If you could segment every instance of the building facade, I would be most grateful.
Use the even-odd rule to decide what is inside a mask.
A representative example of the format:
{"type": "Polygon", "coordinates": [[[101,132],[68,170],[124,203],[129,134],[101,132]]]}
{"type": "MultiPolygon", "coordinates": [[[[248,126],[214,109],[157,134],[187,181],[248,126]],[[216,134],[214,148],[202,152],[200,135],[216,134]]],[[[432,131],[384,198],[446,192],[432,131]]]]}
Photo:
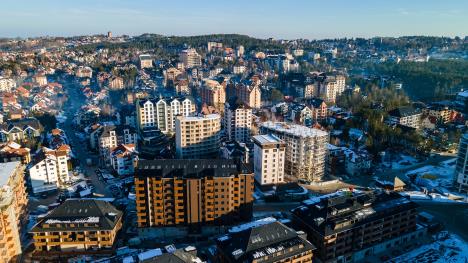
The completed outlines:
{"type": "Polygon", "coordinates": [[[236,84],[235,90],[236,96],[239,100],[243,102],[248,106],[254,109],[259,109],[261,106],[261,90],[259,85],[257,82],[253,82],[249,84],[240,83],[242,84],[236,84]]]}
{"type": "Polygon", "coordinates": [[[284,183],[284,174],[285,158],[286,144],[276,136],[272,135],[258,135],[253,137],[254,143],[254,173],[256,182],[261,185],[272,185],[284,183]]]}
{"type": "Polygon", "coordinates": [[[163,160],[139,161],[135,176],[135,180],[138,226],[143,228],[148,227],[179,226],[190,226],[195,227],[203,225],[234,223],[238,220],[249,220],[252,214],[252,207],[254,186],[252,173],[242,169],[231,160],[183,160],[171,159],[163,160]]]}
{"type": "Polygon", "coordinates": [[[152,60],[151,56],[146,54],[143,54],[139,56],[140,66],[141,69],[147,68],[151,68],[153,67],[152,60]]]}
{"type": "Polygon", "coordinates": [[[203,82],[203,85],[200,90],[200,95],[202,102],[202,103],[221,109],[226,101],[226,91],[225,86],[219,83],[218,81],[209,79],[205,79],[203,82]]]}
{"type": "Polygon", "coordinates": [[[251,138],[251,132],[253,119],[252,110],[250,107],[243,103],[234,103],[226,103],[223,117],[224,127],[228,140],[235,140],[242,143],[249,143],[251,138]]]}
{"type": "Polygon", "coordinates": [[[137,106],[136,112],[137,116],[137,125],[140,131],[147,127],[155,127],[165,134],[175,132],[175,121],[177,116],[189,116],[195,113],[195,103],[191,97],[179,97],[175,98],[169,98],[147,99],[138,100],[136,104],[137,106]]]}
{"type": "Polygon", "coordinates": [[[0,163],[0,246],[0,262],[18,262],[20,254],[22,253],[20,237],[21,235],[21,227],[26,223],[27,217],[27,204],[28,202],[24,179],[24,168],[20,162],[9,162],[7,163],[0,163]]]}
{"type": "Polygon", "coordinates": [[[468,133],[467,135],[466,133],[461,136],[457,155],[457,160],[454,177],[454,181],[455,185],[459,190],[460,192],[463,188],[464,189],[468,188],[468,133]]]}
{"type": "Polygon", "coordinates": [[[384,242],[392,241],[389,246],[402,246],[406,242],[416,238],[415,232],[418,228],[416,223],[417,205],[406,198],[394,192],[360,192],[342,191],[331,194],[314,198],[304,201],[302,206],[292,210],[293,224],[306,231],[308,239],[317,247],[316,254],[321,262],[362,262],[363,258],[355,258],[361,253],[367,256],[373,255],[375,247],[384,242]],[[400,238],[406,235],[406,240],[400,238]]]}
{"type": "Polygon", "coordinates": [[[285,162],[285,173],[296,178],[314,181],[320,181],[324,175],[325,170],[326,146],[328,139],[328,133],[317,129],[305,127],[305,126],[280,122],[273,122],[269,121],[262,124],[260,128],[261,134],[270,134],[274,135],[282,140],[286,143],[285,162]]]}
{"type": "Polygon", "coordinates": [[[400,125],[413,128],[416,129],[420,129],[421,125],[422,114],[419,110],[412,107],[401,107],[395,109],[388,112],[389,116],[388,121],[391,125],[400,125]]]}
{"type": "Polygon", "coordinates": [[[58,187],[64,183],[69,181],[68,154],[66,151],[58,150],[53,150],[43,147],[40,152],[36,153],[32,161],[27,168],[31,187],[34,194],[39,194],[45,192],[54,191],[58,189],[58,187]]]}
{"type": "Polygon", "coordinates": [[[190,48],[190,49],[183,50],[180,54],[180,59],[182,62],[185,68],[201,67],[201,57],[194,48],[190,48]]]}
{"type": "Polygon", "coordinates": [[[115,172],[120,176],[133,175],[134,171],[134,166],[138,159],[138,153],[135,148],[135,144],[121,144],[115,147],[110,150],[110,165],[115,172]]]}
{"type": "Polygon", "coordinates": [[[219,154],[221,126],[221,118],[219,114],[210,114],[210,115],[187,117],[181,116],[176,118],[176,131],[175,135],[176,143],[176,154],[177,158],[184,159],[215,158],[219,154]]]}
{"type": "Polygon", "coordinates": [[[133,145],[134,148],[137,143],[137,136],[136,132],[134,128],[126,125],[121,125],[117,126],[111,125],[107,125],[99,128],[95,136],[97,136],[99,153],[101,162],[106,166],[111,166],[111,151],[119,145],[123,144],[128,145],[133,145]]]}
{"type": "Polygon", "coordinates": [[[77,199],[69,199],[40,219],[30,232],[33,236],[35,252],[45,252],[49,253],[94,251],[99,250],[111,250],[118,232],[122,226],[122,219],[123,213],[106,201],[90,199],[83,200],[77,199]]]}

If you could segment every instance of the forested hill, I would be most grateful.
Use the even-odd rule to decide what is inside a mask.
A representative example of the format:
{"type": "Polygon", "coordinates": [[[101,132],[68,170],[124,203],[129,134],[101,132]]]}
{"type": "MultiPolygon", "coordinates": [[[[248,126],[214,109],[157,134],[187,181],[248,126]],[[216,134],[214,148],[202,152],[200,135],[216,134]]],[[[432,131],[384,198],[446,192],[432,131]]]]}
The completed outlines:
{"type": "Polygon", "coordinates": [[[234,48],[240,45],[243,45],[247,51],[254,50],[260,50],[283,51],[285,46],[280,43],[281,42],[250,37],[246,35],[234,34],[218,34],[194,36],[165,36],[153,34],[143,34],[143,35],[132,38],[131,41],[123,43],[102,43],[78,47],[79,49],[93,51],[99,46],[109,48],[136,48],[144,50],[165,47],[180,47],[186,45],[192,47],[206,47],[208,41],[217,41],[222,43],[228,47],[234,48]]]}
{"type": "Polygon", "coordinates": [[[468,61],[464,60],[434,60],[432,59],[425,63],[403,61],[399,63],[394,63],[368,64],[369,71],[378,74],[391,76],[403,83],[403,88],[411,98],[418,100],[427,101],[439,100],[453,97],[459,91],[468,89],[468,61]]]}

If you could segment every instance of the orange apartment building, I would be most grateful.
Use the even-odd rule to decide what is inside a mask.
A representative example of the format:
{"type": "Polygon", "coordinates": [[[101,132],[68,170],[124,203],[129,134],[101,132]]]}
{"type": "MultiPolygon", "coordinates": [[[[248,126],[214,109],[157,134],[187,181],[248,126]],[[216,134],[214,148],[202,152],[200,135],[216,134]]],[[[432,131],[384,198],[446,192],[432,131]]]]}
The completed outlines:
{"type": "Polygon", "coordinates": [[[143,228],[181,226],[189,226],[192,230],[204,225],[216,225],[227,224],[250,219],[252,215],[252,208],[254,185],[253,173],[237,166],[232,160],[174,160],[143,160],[139,162],[135,175],[136,199],[138,227],[143,228]]]}
{"type": "Polygon", "coordinates": [[[16,161],[17,162],[0,163],[0,239],[0,262],[19,262],[22,251],[20,239],[21,233],[21,226],[26,223],[27,215],[26,209],[28,201],[25,187],[24,176],[24,168],[20,162],[16,161]]]}

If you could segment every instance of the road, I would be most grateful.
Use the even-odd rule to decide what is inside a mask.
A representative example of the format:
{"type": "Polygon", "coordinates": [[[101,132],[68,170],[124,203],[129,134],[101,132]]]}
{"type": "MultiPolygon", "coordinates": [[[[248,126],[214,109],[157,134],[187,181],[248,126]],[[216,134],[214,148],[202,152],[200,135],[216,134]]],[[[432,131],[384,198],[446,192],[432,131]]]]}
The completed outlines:
{"type": "Polygon", "coordinates": [[[61,127],[66,133],[70,141],[72,146],[72,150],[75,155],[80,161],[80,166],[84,172],[92,182],[95,188],[94,193],[103,195],[106,197],[112,197],[112,195],[108,189],[105,182],[99,180],[95,172],[98,167],[94,166],[90,166],[86,165],[86,159],[92,156],[90,152],[86,149],[87,142],[81,142],[75,134],[76,131],[72,128],[73,120],[74,116],[76,113],[86,101],[80,90],[79,84],[72,82],[67,82],[63,85],[69,96],[69,98],[64,107],[64,113],[67,118],[65,122],[61,127]]]}

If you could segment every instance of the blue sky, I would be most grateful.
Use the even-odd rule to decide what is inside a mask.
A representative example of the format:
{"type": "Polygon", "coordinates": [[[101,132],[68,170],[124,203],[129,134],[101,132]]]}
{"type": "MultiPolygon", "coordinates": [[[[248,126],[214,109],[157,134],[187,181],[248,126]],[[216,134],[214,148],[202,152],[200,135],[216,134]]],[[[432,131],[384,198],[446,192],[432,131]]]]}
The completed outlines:
{"type": "Polygon", "coordinates": [[[110,30],[116,35],[122,34],[135,35],[146,33],[155,33],[167,35],[194,35],[214,33],[239,33],[264,38],[272,37],[289,39],[298,38],[318,39],[323,38],[348,37],[393,36],[411,35],[462,36],[468,35],[468,0],[311,0],[239,0],[223,1],[202,0],[194,1],[169,0],[35,0],[1,0],[0,37],[62,36],[104,33],[110,30]]]}

